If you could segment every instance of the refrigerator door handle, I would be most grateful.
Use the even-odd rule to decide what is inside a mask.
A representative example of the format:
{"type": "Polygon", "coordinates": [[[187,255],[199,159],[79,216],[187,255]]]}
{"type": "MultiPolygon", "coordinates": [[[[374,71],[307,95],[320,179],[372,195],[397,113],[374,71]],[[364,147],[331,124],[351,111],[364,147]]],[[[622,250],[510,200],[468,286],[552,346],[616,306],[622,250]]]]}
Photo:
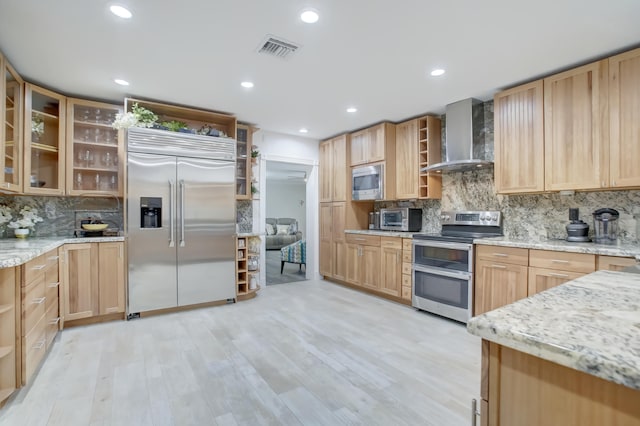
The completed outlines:
{"type": "Polygon", "coordinates": [[[180,219],[181,225],[180,244],[179,242],[180,247],[185,247],[185,205],[184,207],[185,201],[185,185],[184,180],[180,180],[180,198],[181,196],[180,205],[180,219]]]}
{"type": "Polygon", "coordinates": [[[169,237],[169,247],[175,247],[175,227],[174,223],[175,209],[174,195],[175,189],[175,185],[173,180],[168,180],[170,189],[169,192],[169,222],[170,226],[169,237]]]}

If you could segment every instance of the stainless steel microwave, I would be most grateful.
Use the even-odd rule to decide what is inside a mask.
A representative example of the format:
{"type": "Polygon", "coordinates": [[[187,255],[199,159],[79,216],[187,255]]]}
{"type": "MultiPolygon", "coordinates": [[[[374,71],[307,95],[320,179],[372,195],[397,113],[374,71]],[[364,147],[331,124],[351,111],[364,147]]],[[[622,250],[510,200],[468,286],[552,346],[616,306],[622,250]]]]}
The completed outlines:
{"type": "Polygon", "coordinates": [[[352,200],[380,200],[384,199],[384,164],[375,164],[377,165],[360,166],[352,168],[352,200]]]}

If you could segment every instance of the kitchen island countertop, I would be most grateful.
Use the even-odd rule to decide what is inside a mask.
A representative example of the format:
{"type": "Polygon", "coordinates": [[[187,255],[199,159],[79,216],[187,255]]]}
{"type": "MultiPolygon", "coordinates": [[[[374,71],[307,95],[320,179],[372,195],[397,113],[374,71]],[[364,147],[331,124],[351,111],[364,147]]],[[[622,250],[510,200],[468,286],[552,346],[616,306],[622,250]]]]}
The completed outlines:
{"type": "Polygon", "coordinates": [[[87,238],[59,237],[18,239],[0,239],[0,268],[14,267],[25,263],[39,256],[64,244],[75,243],[110,242],[125,241],[125,237],[120,236],[114,237],[91,237],[87,238]]]}
{"type": "Polygon", "coordinates": [[[467,328],[470,333],[501,345],[598,377],[640,391],[640,296],[640,274],[608,271],[598,271],[473,318],[468,323],[467,328]]]}

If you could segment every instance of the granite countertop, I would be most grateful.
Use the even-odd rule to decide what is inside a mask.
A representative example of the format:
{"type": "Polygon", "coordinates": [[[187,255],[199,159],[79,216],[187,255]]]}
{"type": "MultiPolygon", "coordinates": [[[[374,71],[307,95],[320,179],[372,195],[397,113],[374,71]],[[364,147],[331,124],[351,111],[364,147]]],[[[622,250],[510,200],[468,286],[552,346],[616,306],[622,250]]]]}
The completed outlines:
{"type": "Polygon", "coordinates": [[[397,231],[375,230],[355,230],[349,229],[344,231],[346,233],[370,235],[389,237],[393,237],[412,238],[414,234],[418,234],[421,232],[405,232],[397,231]]]}
{"type": "Polygon", "coordinates": [[[62,237],[39,238],[17,239],[0,239],[0,268],[14,267],[23,264],[40,255],[56,248],[64,244],[73,243],[102,242],[110,242],[125,241],[125,237],[120,236],[114,237],[96,237],[84,238],[62,237]]]}
{"type": "Polygon", "coordinates": [[[504,237],[498,237],[494,238],[488,238],[474,239],[474,244],[485,245],[534,249],[582,253],[627,257],[634,257],[640,260],[640,244],[624,243],[620,243],[613,245],[596,244],[591,242],[584,243],[568,242],[564,240],[542,240],[538,241],[532,240],[523,240],[511,239],[504,237]]]}
{"type": "Polygon", "coordinates": [[[598,271],[473,318],[466,325],[470,333],[501,345],[635,389],[640,390],[640,289],[640,274],[608,271],[598,271]]]}

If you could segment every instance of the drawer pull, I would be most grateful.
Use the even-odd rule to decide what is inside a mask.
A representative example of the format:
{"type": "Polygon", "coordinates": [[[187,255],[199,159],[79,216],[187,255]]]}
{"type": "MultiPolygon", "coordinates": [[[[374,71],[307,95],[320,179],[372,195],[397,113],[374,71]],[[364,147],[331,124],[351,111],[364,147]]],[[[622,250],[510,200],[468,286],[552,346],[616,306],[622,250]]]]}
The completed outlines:
{"type": "Polygon", "coordinates": [[[366,238],[353,238],[354,241],[366,241],[366,238]]]}
{"type": "Polygon", "coordinates": [[[548,275],[550,276],[562,278],[569,278],[569,276],[565,274],[553,273],[549,273],[548,275]]]}
{"type": "Polygon", "coordinates": [[[502,269],[506,269],[506,266],[500,265],[491,265],[491,268],[502,269]]]}
{"type": "Polygon", "coordinates": [[[46,339],[42,339],[44,340],[39,341],[33,345],[32,349],[34,349],[38,350],[43,348],[46,342],[46,339]]]}
{"type": "Polygon", "coordinates": [[[35,304],[41,304],[45,302],[46,298],[47,297],[40,297],[42,298],[37,298],[32,300],[32,303],[35,304]]]}
{"type": "Polygon", "coordinates": [[[510,256],[508,254],[500,253],[493,253],[494,256],[499,257],[506,257],[510,256]]]}
{"type": "Polygon", "coordinates": [[[40,270],[44,269],[47,265],[45,263],[44,265],[40,265],[34,266],[31,268],[34,270],[40,270]]]}
{"type": "Polygon", "coordinates": [[[59,256],[55,255],[57,256],[52,256],[47,259],[50,261],[55,261],[59,259],[59,256]]]}
{"type": "Polygon", "coordinates": [[[59,286],[60,284],[60,282],[54,282],[56,283],[51,283],[47,286],[50,288],[54,288],[59,286]]]}
{"type": "Polygon", "coordinates": [[[552,259],[552,263],[558,263],[567,264],[570,262],[566,260],[564,260],[552,259]]]}
{"type": "Polygon", "coordinates": [[[59,323],[60,321],[60,317],[57,317],[57,318],[50,321],[49,322],[50,325],[55,325],[59,323]]]}

